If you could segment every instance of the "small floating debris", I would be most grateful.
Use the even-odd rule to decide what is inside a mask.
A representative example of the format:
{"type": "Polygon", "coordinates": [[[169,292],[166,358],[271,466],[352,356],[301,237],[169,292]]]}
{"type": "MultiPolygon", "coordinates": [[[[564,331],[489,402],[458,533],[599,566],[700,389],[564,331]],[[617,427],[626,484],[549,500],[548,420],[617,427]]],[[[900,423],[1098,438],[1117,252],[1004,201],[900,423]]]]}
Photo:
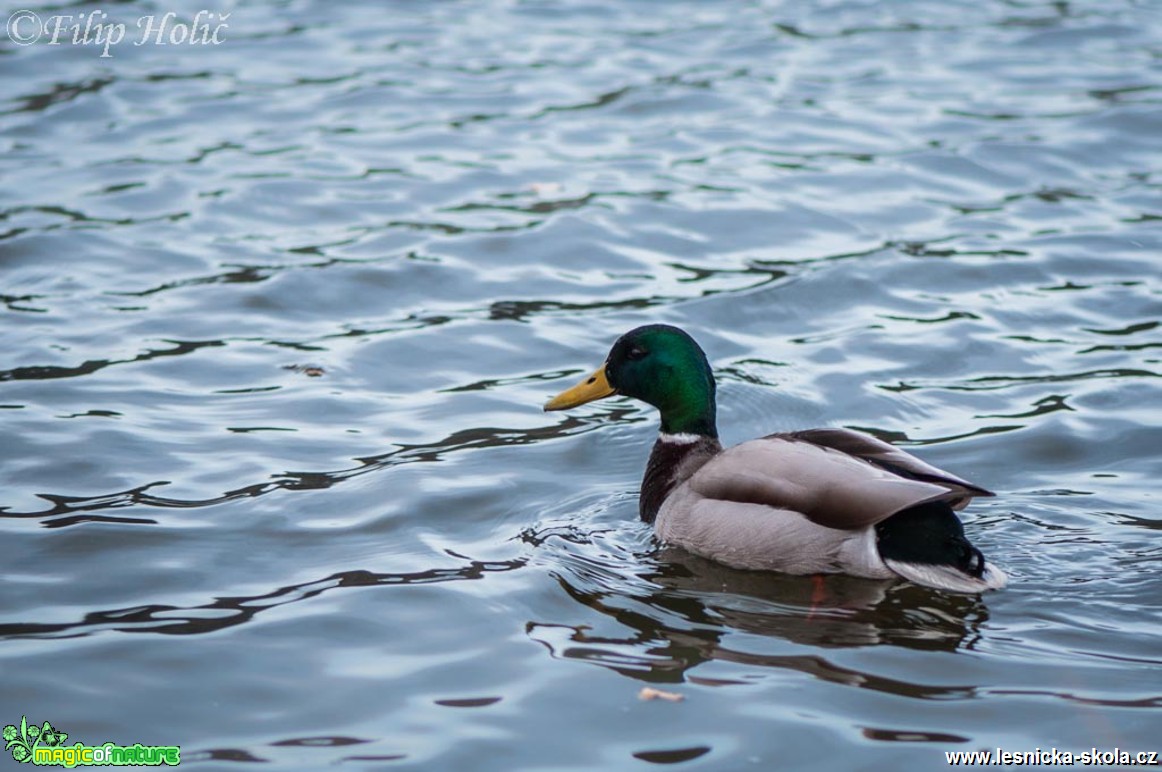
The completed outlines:
{"type": "Polygon", "coordinates": [[[536,182],[529,186],[531,190],[535,195],[544,197],[558,193],[562,190],[562,184],[555,182],[536,182]]]}
{"type": "Polygon", "coordinates": [[[325,374],[325,370],[322,366],[312,365],[302,365],[294,364],[285,366],[283,369],[289,370],[307,375],[309,377],[319,377],[325,374]]]}
{"type": "Polygon", "coordinates": [[[684,700],[684,695],[678,693],[666,691],[649,687],[643,687],[638,694],[639,700],[650,700],[659,699],[671,702],[680,702],[684,700]]]}

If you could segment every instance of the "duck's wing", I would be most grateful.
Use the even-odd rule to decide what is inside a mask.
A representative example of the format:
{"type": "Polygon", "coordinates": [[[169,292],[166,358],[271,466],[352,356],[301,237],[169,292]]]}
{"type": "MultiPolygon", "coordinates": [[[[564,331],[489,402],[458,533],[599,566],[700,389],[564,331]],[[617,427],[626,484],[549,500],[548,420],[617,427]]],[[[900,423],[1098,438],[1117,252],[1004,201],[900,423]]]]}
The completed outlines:
{"type": "Polygon", "coordinates": [[[811,432],[774,435],[743,443],[722,452],[695,472],[687,482],[689,492],[702,501],[762,505],[771,509],[799,513],[815,524],[833,529],[848,530],[867,528],[908,507],[934,501],[945,501],[954,506],[975,495],[987,495],[986,491],[947,474],[873,438],[845,430],[818,430],[811,432]]]}
{"type": "Polygon", "coordinates": [[[973,496],[993,497],[994,493],[923,461],[897,447],[862,432],[839,428],[805,430],[781,435],[771,435],[772,438],[786,437],[833,449],[861,459],[902,477],[932,483],[962,492],[962,497],[952,503],[954,509],[962,509],[973,496]]]}

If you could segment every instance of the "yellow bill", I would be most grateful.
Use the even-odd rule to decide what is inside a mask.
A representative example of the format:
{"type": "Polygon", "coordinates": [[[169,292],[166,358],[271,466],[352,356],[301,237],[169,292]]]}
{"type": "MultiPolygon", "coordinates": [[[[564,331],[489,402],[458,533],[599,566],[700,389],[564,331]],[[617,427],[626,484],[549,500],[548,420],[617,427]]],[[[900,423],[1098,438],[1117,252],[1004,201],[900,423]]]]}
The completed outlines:
{"type": "Polygon", "coordinates": [[[576,385],[562,392],[545,404],[544,410],[549,411],[569,409],[593,401],[614,395],[615,391],[610,385],[605,373],[604,364],[592,374],[576,385]]]}

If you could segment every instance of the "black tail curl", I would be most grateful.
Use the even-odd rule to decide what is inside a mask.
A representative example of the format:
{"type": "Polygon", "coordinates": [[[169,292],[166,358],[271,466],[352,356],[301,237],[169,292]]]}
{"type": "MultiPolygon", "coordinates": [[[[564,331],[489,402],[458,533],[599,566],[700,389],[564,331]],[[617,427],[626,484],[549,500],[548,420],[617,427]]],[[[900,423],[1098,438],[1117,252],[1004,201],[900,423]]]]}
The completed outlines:
{"type": "Polygon", "coordinates": [[[943,502],[931,502],[906,509],[875,525],[877,543],[881,558],[910,564],[951,566],[968,575],[978,579],[982,577],[985,567],[985,560],[981,552],[969,542],[965,536],[962,524],[949,505],[943,502]]]}

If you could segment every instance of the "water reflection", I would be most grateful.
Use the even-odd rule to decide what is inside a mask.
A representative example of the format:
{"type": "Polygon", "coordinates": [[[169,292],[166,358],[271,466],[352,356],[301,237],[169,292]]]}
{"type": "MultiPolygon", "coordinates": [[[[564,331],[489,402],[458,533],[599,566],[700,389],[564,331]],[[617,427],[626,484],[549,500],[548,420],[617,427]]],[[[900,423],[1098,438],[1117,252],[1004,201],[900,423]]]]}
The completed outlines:
{"type": "Polygon", "coordinates": [[[0,625],[0,639],[79,637],[103,631],[144,632],[171,635],[194,635],[214,632],[248,622],[260,613],[275,608],[305,601],[332,590],[384,585],[415,585],[481,579],[491,573],[512,571],[525,566],[525,559],[502,561],[477,561],[449,552],[452,557],[466,561],[462,566],[403,573],[382,573],[360,570],[337,572],[321,579],[285,586],[260,595],[217,598],[214,602],[188,607],[158,604],[88,612],[80,622],[55,624],[15,622],[0,625]]]}
{"type": "MultiPolygon", "coordinates": [[[[640,556],[652,569],[629,582],[614,579],[615,567],[596,560],[572,555],[565,559],[571,570],[555,575],[562,590],[574,600],[614,620],[625,635],[596,634],[589,626],[530,621],[526,628],[528,636],[544,645],[554,658],[582,660],[649,683],[706,682],[693,672],[700,665],[713,660],[803,672],[825,681],[911,697],[934,699],[971,696],[973,687],[931,686],[888,678],[839,666],[819,654],[774,654],[747,650],[739,633],[775,639],[800,647],[826,649],[889,645],[925,651],[971,650],[981,637],[981,629],[990,616],[980,597],[945,594],[907,583],[869,580],[837,575],[821,579],[732,569],[666,546],[652,557],[640,556]]],[[[554,534],[566,540],[581,540],[577,532],[554,534]]],[[[525,537],[537,542],[535,533],[525,537]]]]}
{"type": "MultiPolygon", "coordinates": [[[[42,519],[45,527],[57,528],[91,522],[154,524],[157,520],[150,517],[94,514],[99,511],[114,508],[147,507],[188,509],[212,506],[243,498],[253,498],[281,490],[316,490],[325,489],[362,475],[407,463],[439,461],[451,453],[477,449],[523,445],[598,429],[603,422],[623,420],[635,412],[632,408],[615,407],[584,417],[569,416],[551,425],[529,429],[513,429],[490,427],[464,429],[432,443],[401,444],[393,451],[357,459],[358,465],[338,470],[311,472],[285,472],[271,481],[248,485],[208,499],[182,499],[157,495],[153,489],[170,484],[169,481],[157,481],[127,490],[93,496],[71,496],[48,493],[35,494],[52,505],[42,510],[22,511],[0,506],[0,518],[25,519],[42,519]]],[[[467,386],[455,390],[471,390],[489,388],[487,383],[467,386]]],[[[547,375],[533,374],[519,380],[545,380],[547,375]]]]}

